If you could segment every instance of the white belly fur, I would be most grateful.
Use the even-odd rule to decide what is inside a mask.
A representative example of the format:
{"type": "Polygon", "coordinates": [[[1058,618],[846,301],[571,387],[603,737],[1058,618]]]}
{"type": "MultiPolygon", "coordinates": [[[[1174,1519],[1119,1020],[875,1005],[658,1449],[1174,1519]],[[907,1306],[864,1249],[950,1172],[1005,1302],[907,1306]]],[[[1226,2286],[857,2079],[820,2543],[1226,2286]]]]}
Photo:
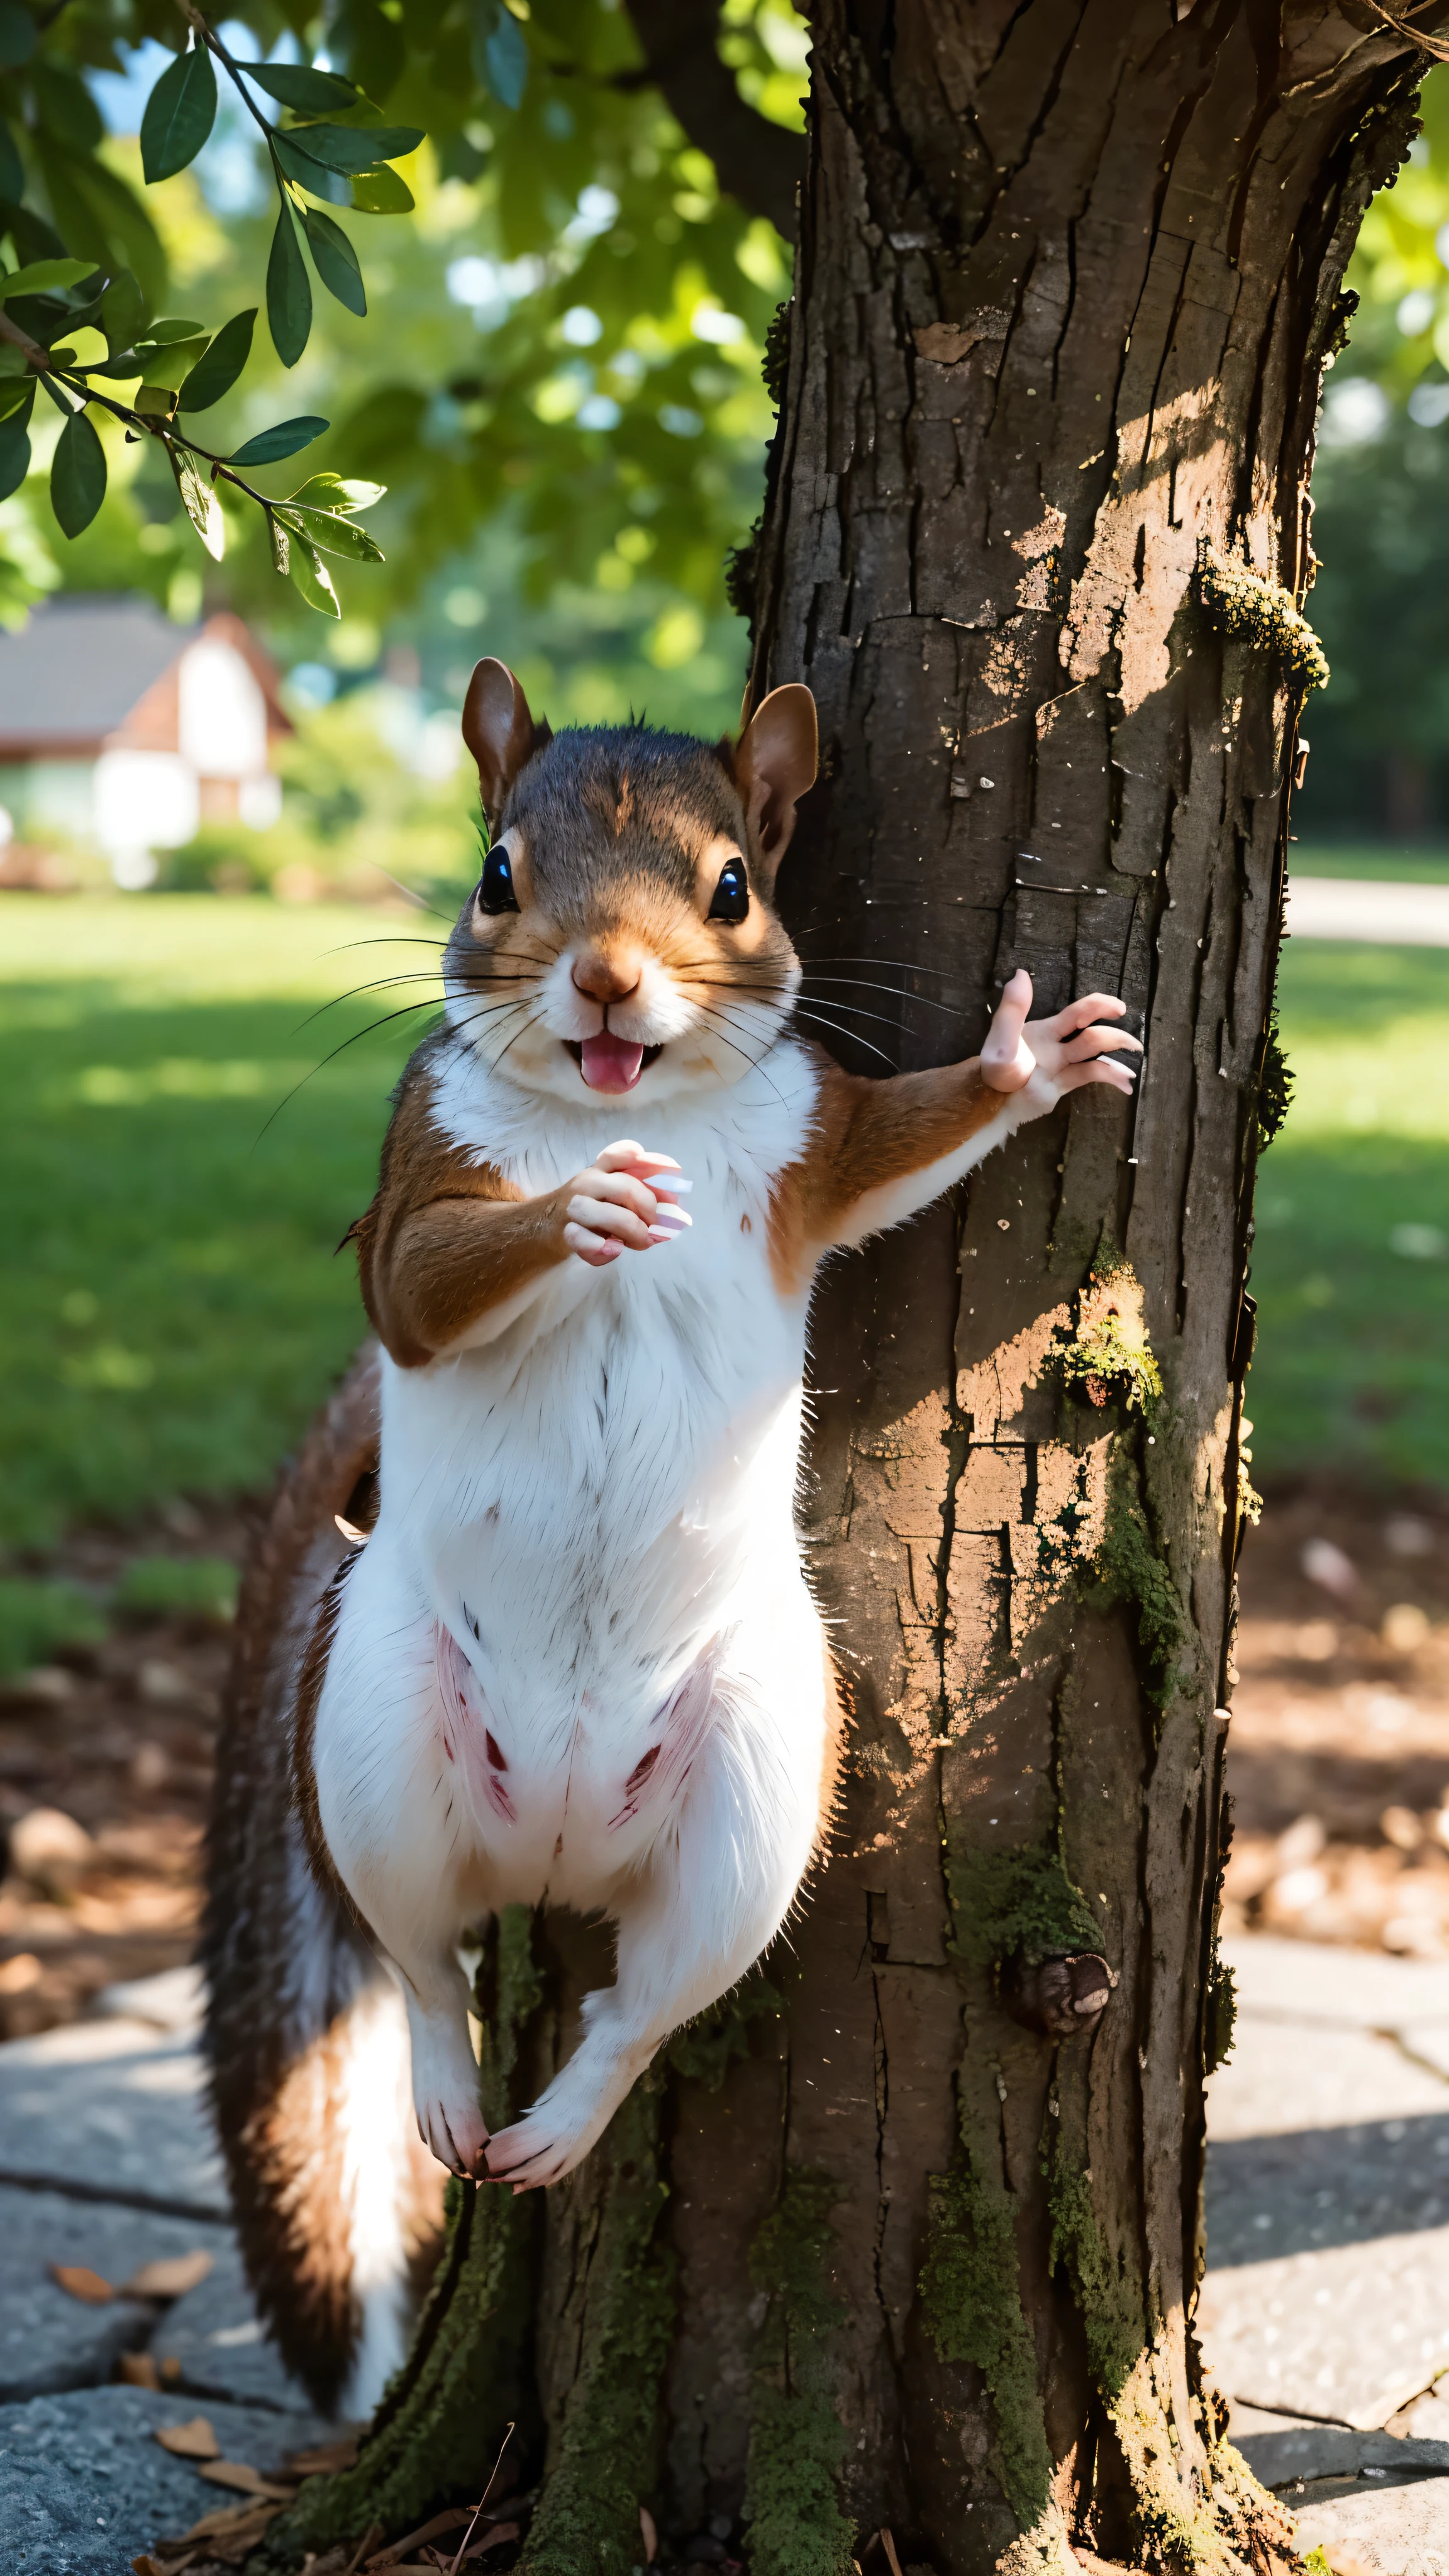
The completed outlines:
{"type": "MultiPolygon", "coordinates": [[[[418,2064],[438,2057],[437,2017],[459,2018],[425,1963],[479,1918],[509,1900],[604,1908],[619,1924],[619,1985],[601,1998],[584,2045],[531,2115],[535,2122],[583,2064],[617,1997],[614,2075],[555,2124],[567,2170],[660,2037],[741,1975],[790,1906],[815,1835],[826,1721],[823,1634],[801,1568],[794,1524],[807,1299],[781,1297],[769,1270],[769,1181],[798,1152],[815,1096],[809,1060],[787,1043],[760,1074],[710,1101],[633,1111],[641,1144],[674,1155],[692,1181],[692,1230],[676,1244],[596,1270],[571,1260],[499,1337],[411,1370],[384,1361],[380,1520],[348,1582],[317,1721],[315,1763],[323,1830],[343,1877],[409,1984],[418,2113],[462,2079],[418,2064]],[[644,1949],[667,1942],[674,1961],[625,1954],[632,1908],[644,1949]]],[[[628,1105],[587,1099],[576,1116],[505,1094],[461,1054],[441,1099],[450,1134],[535,1191],[556,1186],[628,1126],[628,1105]]]]}

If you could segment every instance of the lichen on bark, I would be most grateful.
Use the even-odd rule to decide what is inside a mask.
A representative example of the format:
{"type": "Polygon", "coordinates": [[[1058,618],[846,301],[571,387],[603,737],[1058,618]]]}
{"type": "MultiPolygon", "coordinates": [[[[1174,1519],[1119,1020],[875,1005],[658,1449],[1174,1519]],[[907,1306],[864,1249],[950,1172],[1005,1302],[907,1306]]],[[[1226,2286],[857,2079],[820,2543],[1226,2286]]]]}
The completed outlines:
{"type": "Polygon", "coordinates": [[[1029,1963],[1100,1946],[1101,1932],[1082,1891],[1073,1883],[1059,1850],[1049,1843],[976,1853],[949,1873],[958,1953],[972,1965],[992,1969],[1016,1955],[1029,1963]]]}
{"type": "Polygon", "coordinates": [[[1145,2334],[1141,2281],[1130,2258],[1114,2255],[1101,2226],[1093,2203],[1091,2174],[1068,2163],[1059,2134],[1048,2161],[1048,2206],[1051,2220],[1050,2269],[1066,2269],[1085,2333],[1089,2369],[1099,2393],[1110,2402],[1120,2396],[1143,2349],[1145,2334]]]}
{"type": "Polygon", "coordinates": [[[971,2364],[979,2371],[991,2399],[993,2430],[991,2466],[1023,2530],[1037,2524],[1048,2506],[1052,2473],[1034,2344],[1021,2301],[1014,2194],[998,2179],[987,2177],[964,2139],[948,2172],[931,2177],[928,2249],[919,2284],[924,2323],[942,2361],[971,2364]]]}
{"type": "Polygon", "coordinates": [[[1222,556],[1205,544],[1200,555],[1197,579],[1198,595],[1205,610],[1222,632],[1242,639],[1273,656],[1286,678],[1306,691],[1328,685],[1329,667],[1319,639],[1286,587],[1222,556]]]}
{"type": "Polygon", "coordinates": [[[1143,1290],[1128,1260],[1105,1238],[1094,1260],[1088,1282],[1079,1295],[1076,1327],[1054,1351],[1065,1384],[1081,1390],[1095,1407],[1102,1408],[1114,1399],[1131,1411],[1152,1419],[1163,1391],[1161,1373],[1151,1347],[1143,1312],[1143,1290]]]}
{"type": "Polygon", "coordinates": [[[1090,1566],[1084,1595],[1089,1605],[1104,1611],[1126,1606],[1134,1613],[1144,1696],[1159,1715],[1167,1708],[1177,1683],[1177,1660],[1187,1638],[1187,1621],[1180,1593],[1154,1534],[1131,1456],[1120,1442],[1111,1463],[1104,1527],[1090,1566]]]}
{"type": "Polygon", "coordinates": [[[659,2391],[674,2329],[674,2267],[672,2255],[658,2242],[658,2223],[669,2192],[660,2172],[661,2078],[653,2071],[636,2083],[595,2152],[597,2189],[578,2248],[581,2281],[572,2376],[550,2445],[543,2490],[518,2566],[520,2576],[628,2576],[640,2558],[639,2506],[653,2487],[660,2434],[659,2391]]]}
{"type": "Polygon", "coordinates": [[[836,2484],[847,2442],[835,2403],[829,2343],[846,2312],[830,2286],[831,2209],[838,2195],[830,2176],[815,2168],[788,2168],[781,2197],[757,2235],[751,2257],[751,2279],[768,2303],[755,2347],[746,2482],[747,2543],[752,2576],[849,2576],[854,2563],[853,2526],[839,2507],[836,2484]]]}

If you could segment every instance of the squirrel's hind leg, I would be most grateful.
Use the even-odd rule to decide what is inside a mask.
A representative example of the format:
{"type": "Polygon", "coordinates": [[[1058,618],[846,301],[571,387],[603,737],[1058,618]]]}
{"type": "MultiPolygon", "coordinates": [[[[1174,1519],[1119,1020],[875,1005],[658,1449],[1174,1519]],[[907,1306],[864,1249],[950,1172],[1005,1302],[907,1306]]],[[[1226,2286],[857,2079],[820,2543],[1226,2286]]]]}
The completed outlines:
{"type": "Polygon", "coordinates": [[[469,1987],[456,1953],[463,1931],[491,1909],[457,1730],[459,1712],[446,1707],[440,1685],[438,1624],[417,1600],[402,1569],[382,1555],[375,1539],[345,1588],[318,1702],[312,1748],[316,1840],[379,1951],[398,1971],[411,2041],[412,2090],[419,2135],[439,2162],[463,2177],[481,2174],[487,2135],[479,2100],[479,2075],[468,2030],[469,1987]]]}
{"type": "Polygon", "coordinates": [[[837,1709],[818,1648],[802,1711],[798,1703],[786,1719],[748,1691],[721,1692],[672,1816],[653,1845],[647,1867],[627,1883],[612,1907],[617,1929],[617,1983],[583,1999],[584,2034],[574,2054],[522,2118],[488,2142],[487,2171],[519,2189],[557,2182],[583,2159],[666,2038],[737,1984],[779,1930],[809,1865],[821,1826],[822,1783],[837,1709]]]}

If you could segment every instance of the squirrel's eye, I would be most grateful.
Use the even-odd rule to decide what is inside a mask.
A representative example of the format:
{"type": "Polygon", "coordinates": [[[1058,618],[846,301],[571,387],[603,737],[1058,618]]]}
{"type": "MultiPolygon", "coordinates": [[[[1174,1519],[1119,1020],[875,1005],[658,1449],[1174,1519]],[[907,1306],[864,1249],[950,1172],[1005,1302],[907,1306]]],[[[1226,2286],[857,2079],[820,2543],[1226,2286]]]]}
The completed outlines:
{"type": "Polygon", "coordinates": [[[708,914],[709,919],[734,924],[742,923],[748,915],[750,898],[744,862],[736,856],[727,862],[718,880],[708,914]]]}
{"type": "Polygon", "coordinates": [[[488,851],[476,899],[483,913],[495,915],[519,909],[513,882],[508,851],[501,843],[488,851]]]}

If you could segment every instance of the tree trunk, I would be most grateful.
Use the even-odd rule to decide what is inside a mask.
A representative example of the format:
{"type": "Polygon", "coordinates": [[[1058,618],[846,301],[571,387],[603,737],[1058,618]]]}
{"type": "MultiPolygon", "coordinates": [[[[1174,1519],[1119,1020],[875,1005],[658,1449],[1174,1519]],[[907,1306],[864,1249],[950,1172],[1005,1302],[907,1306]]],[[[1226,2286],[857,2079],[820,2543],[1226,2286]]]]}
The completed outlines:
{"type": "MultiPolygon", "coordinates": [[[[821,0],[788,376],[763,528],[741,572],[755,590],[755,689],[804,678],[820,704],[825,777],[805,808],[782,899],[812,969],[807,1008],[858,1068],[943,1062],[976,1049],[1001,980],[1026,965],[1044,1011],[1097,987],[1125,995],[1148,1049],[1136,1105],[1094,1089],[1020,1136],[950,1202],[829,1273],[815,1306],[816,1424],[804,1513],[855,1716],[835,1844],[790,1934],[737,2002],[672,2050],[584,2170],[493,2260],[540,2263],[533,2358],[476,2387],[478,2456],[536,2385],[549,2466],[522,2564],[535,2576],[628,2576],[645,2501],[674,2557],[716,2517],[759,2576],[843,2576],[852,2559],[951,2576],[1071,2565],[1070,2542],[1135,2566],[1229,2570],[1291,2556],[1291,2526],[1228,2448],[1191,2328],[1202,2255],[1203,2080],[1231,2017],[1213,1951],[1235,1556],[1251,1499],[1240,1397],[1253,1333],[1246,1287],[1255,1152],[1277,1082],[1271,1024],[1295,724],[1317,651],[1298,609],[1311,577],[1307,480],[1320,373],[1341,326],[1340,278],[1365,201],[1403,155],[1421,59],[1356,0],[821,0]]],[[[536,1927],[531,2049],[550,2062],[579,1981],[550,1927],[536,1927]]],[[[404,2391],[349,2489],[349,2520],[427,2423],[404,2391]]],[[[465,2194],[474,2235],[523,2223],[465,2194]]]]}

